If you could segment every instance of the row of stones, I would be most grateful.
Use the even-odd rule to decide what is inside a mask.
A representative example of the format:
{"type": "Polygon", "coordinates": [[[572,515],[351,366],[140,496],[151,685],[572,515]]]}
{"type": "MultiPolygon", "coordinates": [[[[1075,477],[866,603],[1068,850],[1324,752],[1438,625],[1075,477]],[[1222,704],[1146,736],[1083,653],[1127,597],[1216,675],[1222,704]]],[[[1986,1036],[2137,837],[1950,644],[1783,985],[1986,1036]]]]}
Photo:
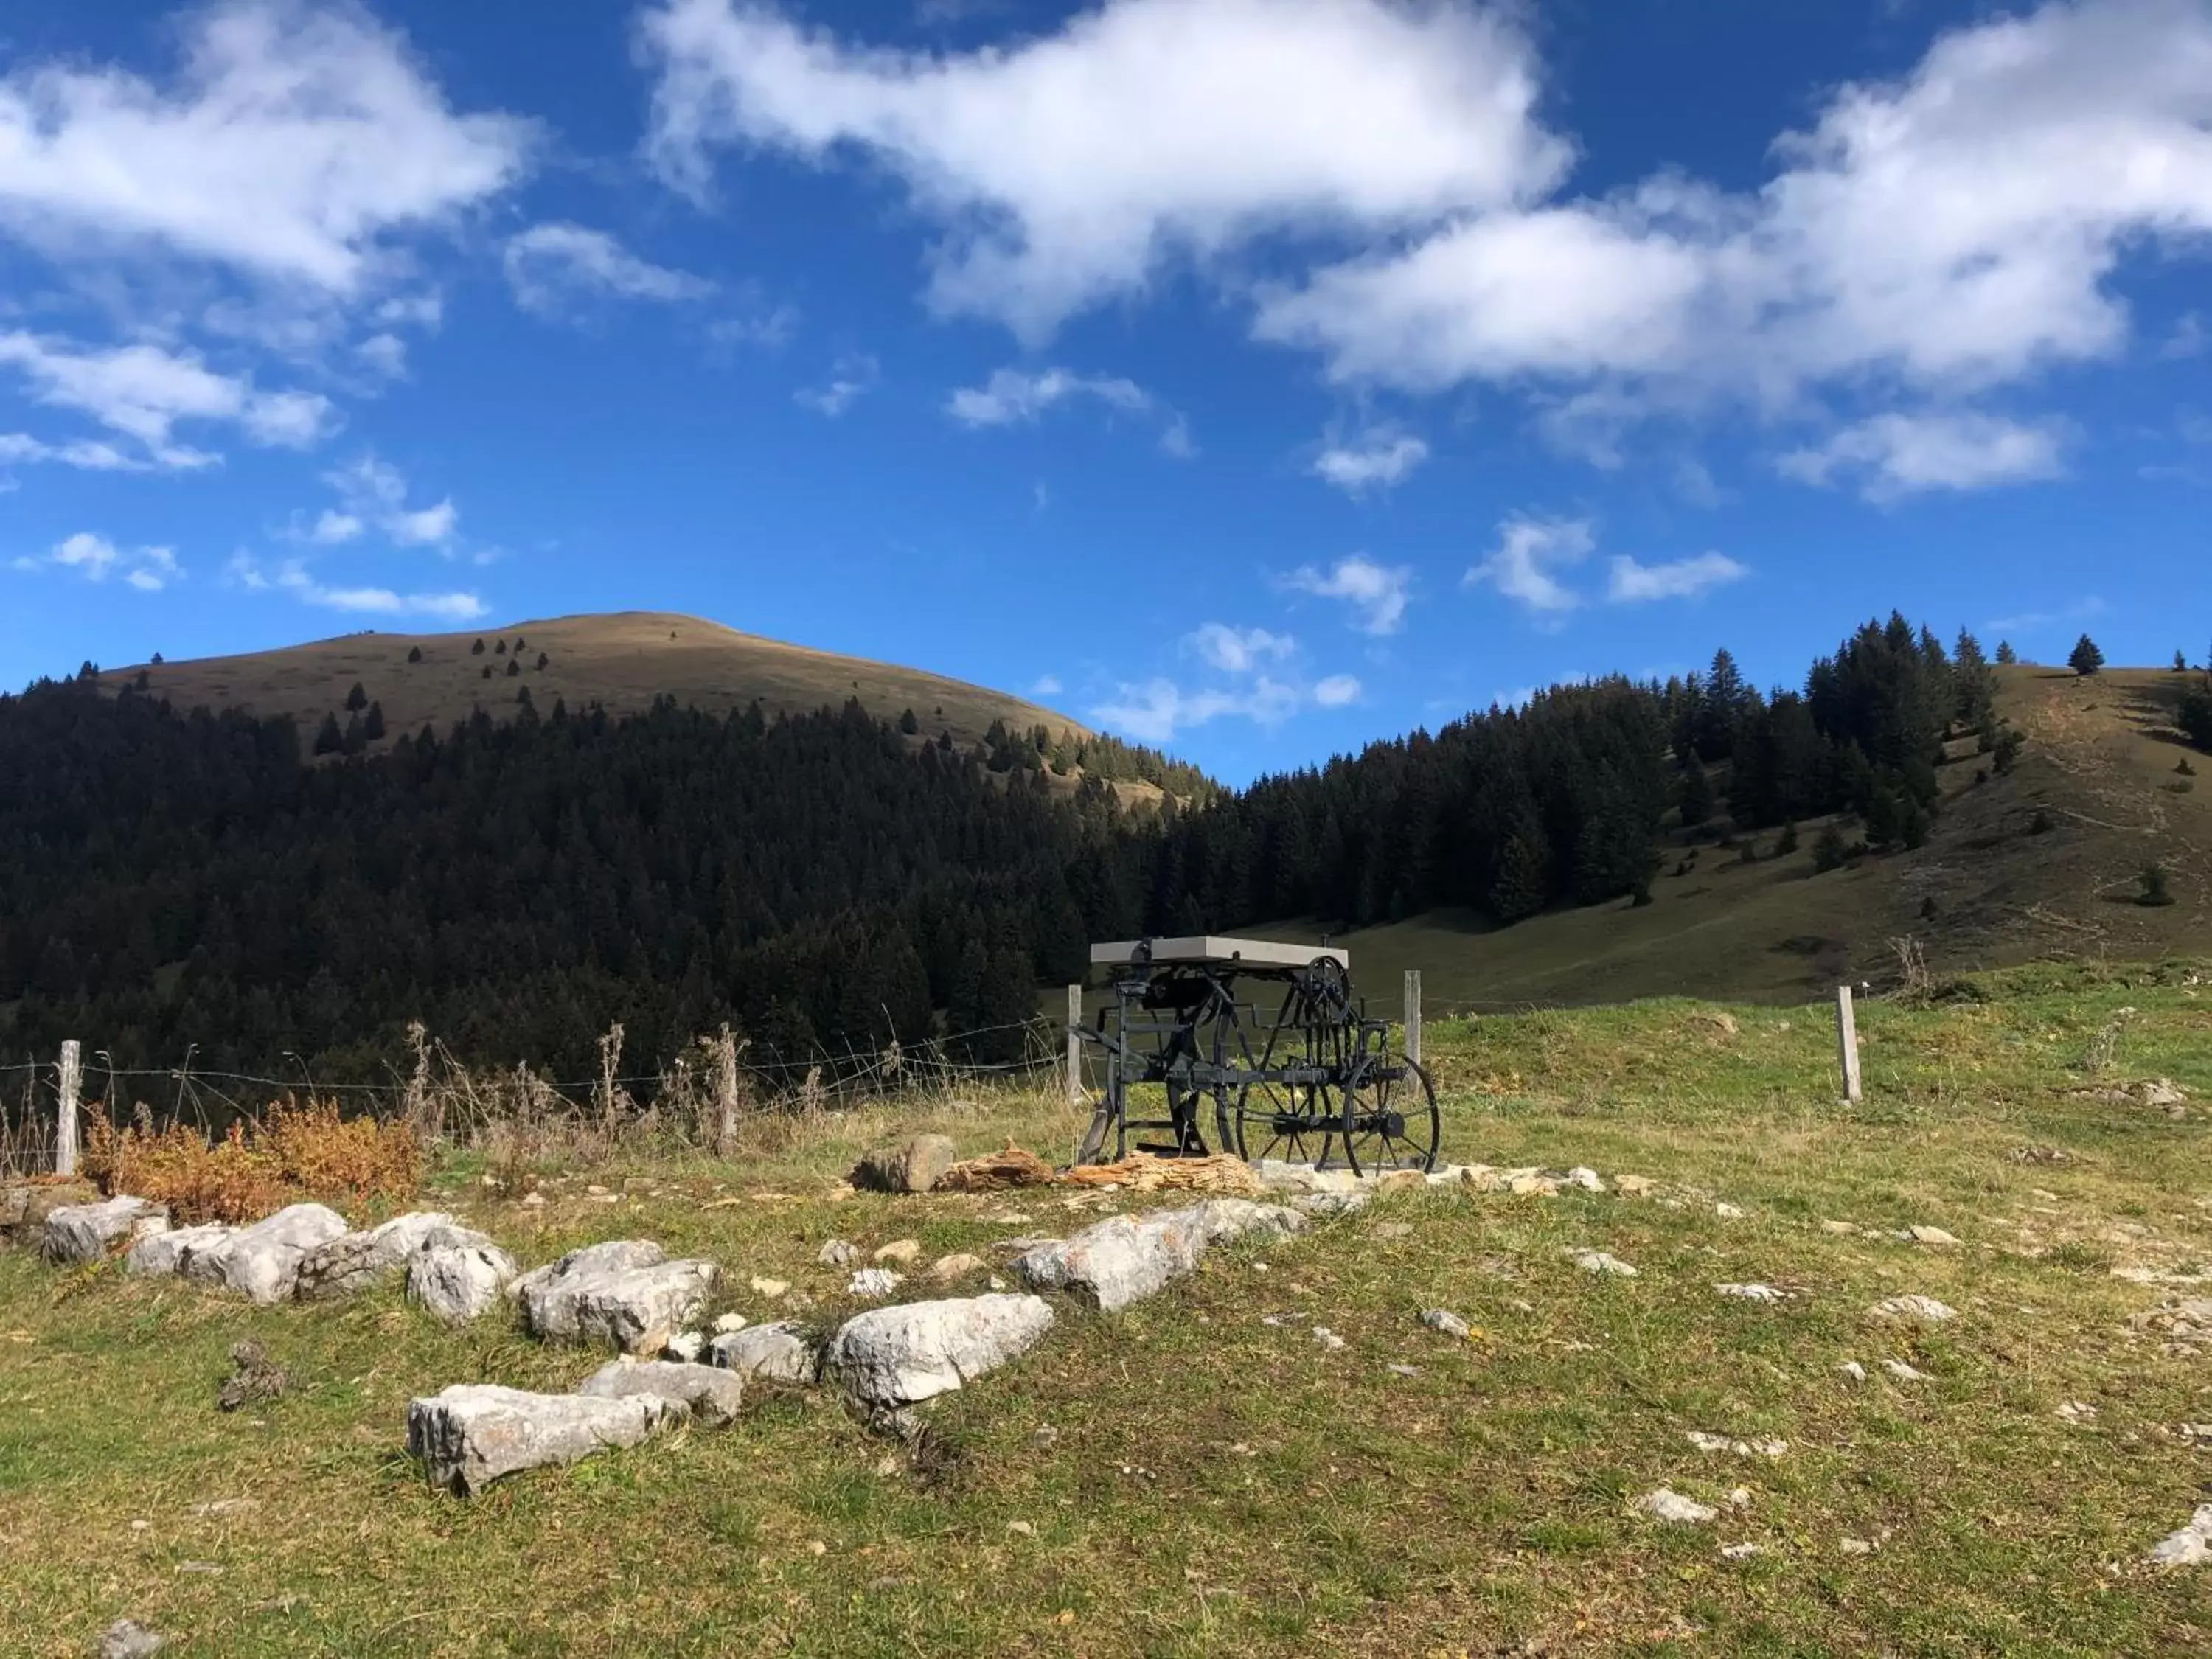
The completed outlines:
{"type": "Polygon", "coordinates": [[[744,1378],[801,1384],[830,1382],[875,1425],[908,1431],[915,1406],[970,1382],[1027,1351],[1053,1326],[1054,1311],[1037,1291],[1058,1292],[1109,1313],[1129,1306],[1193,1270],[1212,1246],[1249,1234],[1297,1231],[1311,1212],[1347,1208],[1343,1195],[1310,1195],[1296,1208],[1223,1197],[1179,1209],[1108,1218],[1066,1239],[1037,1241],[1011,1267],[1029,1291],[905,1304],[865,1311],[820,1338],[793,1321],[724,1331],[698,1364],[701,1340],[684,1329],[702,1313],[720,1285],[720,1267],[706,1259],[670,1260],[653,1241],[618,1240],[583,1247],[527,1273],[490,1239],[440,1213],[410,1214],[356,1234],[324,1206],[295,1205],[251,1226],[171,1228],[161,1207],[131,1197],[55,1210],[46,1220],[43,1250],[55,1262],[91,1261],[121,1249],[130,1273],[177,1275],[237,1291],[264,1303],[343,1295],[404,1269],[409,1297],[447,1321],[475,1318],[506,1299],[520,1304],[527,1327],[539,1340],[613,1346],[624,1355],[565,1395],[466,1383],[410,1402],[407,1443],[436,1484],[468,1495],[505,1474],[636,1443],[678,1422],[727,1423],[738,1408],[744,1378]]]}

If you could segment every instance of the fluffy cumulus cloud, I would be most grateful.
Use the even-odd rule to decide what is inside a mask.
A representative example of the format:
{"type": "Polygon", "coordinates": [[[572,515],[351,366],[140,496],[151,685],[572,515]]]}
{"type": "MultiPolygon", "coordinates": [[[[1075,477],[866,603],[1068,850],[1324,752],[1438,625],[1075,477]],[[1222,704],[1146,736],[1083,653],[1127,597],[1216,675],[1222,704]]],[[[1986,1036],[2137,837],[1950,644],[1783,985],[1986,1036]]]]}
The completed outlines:
{"type": "Polygon", "coordinates": [[[708,191],[720,147],[765,146],[819,162],[845,153],[902,179],[916,206],[943,226],[930,291],[939,308],[997,317],[1032,338],[1101,299],[1143,290],[1172,258],[1208,259],[1263,234],[1311,228],[1388,235],[1470,209],[1507,206],[1553,186],[1565,171],[1569,149],[1530,119],[1539,88],[1531,52],[1519,29],[1490,12],[1460,5],[1398,6],[1378,0],[1112,0],[1048,36],[963,53],[878,52],[808,29],[769,9],[726,0],[667,0],[645,15],[642,39],[659,70],[651,151],[665,176],[697,194],[708,191]]]}
{"type": "MultiPolygon", "coordinates": [[[[1079,309],[1145,291],[1181,259],[1249,301],[1258,337],[1316,352],[1337,380],[1427,392],[1488,381],[1528,393],[1546,432],[1601,464],[1620,459],[1621,434],[1645,418],[1735,409],[1841,427],[1937,391],[1966,416],[1977,395],[2121,350],[2131,325],[2113,280],[2124,258],[2198,249],[2212,227],[2212,0],[2061,0],[1949,29],[1902,76],[1833,89],[1802,129],[1778,136],[1770,175],[1754,189],[1729,189],[1668,172],[1601,196],[1572,192],[1573,144],[1539,117],[1544,70],[1515,5],[1359,0],[1112,0],[1040,35],[962,53],[875,51],[735,0],[661,0],[642,24],[658,77],[651,153],[671,180],[703,194],[721,148],[767,149],[822,163],[848,158],[902,179],[915,208],[938,228],[929,292],[939,308],[993,316],[1035,339],[1079,309]]],[[[1331,447],[1316,471],[1346,489],[1382,485],[1419,462],[1411,441],[1331,447]]],[[[2020,459],[1980,474],[1981,484],[2039,474],[2020,459]]]]}
{"type": "Polygon", "coordinates": [[[846,411],[856,400],[875,386],[880,378],[880,366],[872,356],[849,355],[837,358],[827,380],[820,386],[802,388],[793,395],[796,401],[833,420],[846,411]]]}
{"type": "Polygon", "coordinates": [[[1282,585],[1289,590],[1342,603],[1348,610],[1349,620],[1358,631],[1378,636],[1395,634],[1402,627],[1409,600],[1412,574],[1408,567],[1387,567],[1361,554],[1338,560],[1327,572],[1310,566],[1301,566],[1282,579],[1282,585]]]}
{"type": "Polygon", "coordinates": [[[1294,637],[1257,627],[1238,627],[1209,620],[1182,638],[1181,649],[1209,670],[1214,683],[1195,687],[1182,686],[1165,676],[1117,685],[1112,696],[1091,708],[1090,716],[1098,725],[1144,742],[1167,743],[1181,733],[1224,718],[1237,717],[1267,726],[1278,726],[1305,708],[1337,708],[1358,700],[1363,689],[1356,678],[1341,672],[1309,683],[1297,670],[1298,645],[1294,637]]]}
{"type": "Polygon", "coordinates": [[[672,304],[702,299],[714,293],[714,285],[703,277],[657,265],[632,254],[609,234],[567,222],[538,224],[508,239],[503,250],[504,274],[519,305],[541,317],[560,317],[609,298],[672,304]]]}
{"type": "Polygon", "coordinates": [[[488,607],[479,595],[469,591],[404,592],[377,585],[326,583],[305,560],[284,560],[271,571],[249,553],[235,553],[225,567],[224,578],[231,586],[252,592],[281,592],[307,605],[346,613],[379,617],[419,617],[449,622],[470,622],[488,615],[488,607]]]}
{"type": "Polygon", "coordinates": [[[447,548],[453,542],[458,528],[458,509],[450,496],[428,506],[410,507],[409,484],[399,469],[369,453],[325,475],[326,482],[340,496],[341,510],[324,510],[306,538],[324,545],[350,541],[372,526],[388,540],[398,546],[447,548]]]}
{"type": "Polygon", "coordinates": [[[1258,628],[1241,629],[1208,621],[1186,638],[1185,646],[1211,667],[1232,675],[1251,673],[1267,662],[1282,660],[1295,653],[1295,639],[1258,628]]]}
{"type": "Polygon", "coordinates": [[[1466,572],[1464,580],[1468,586],[1487,585],[1536,613],[1556,617],[1580,605],[1581,595],[1561,579],[1563,568],[1582,562],[1595,550],[1595,541],[1590,520],[1515,514],[1499,524],[1496,548],[1466,572]]]}
{"type": "Polygon", "coordinates": [[[229,423],[258,445],[300,448],[311,446],[328,432],[336,416],[329,399],[316,392],[258,391],[247,378],[217,373],[196,355],[144,343],[86,349],[55,338],[15,331],[0,333],[0,368],[15,371],[33,402],[82,415],[130,441],[125,447],[53,445],[26,439],[19,459],[59,461],[99,470],[187,470],[211,464],[220,457],[174,439],[179,422],[229,423]]]}
{"type": "Polygon", "coordinates": [[[82,531],[67,537],[44,555],[19,556],[11,562],[21,572],[52,569],[71,573],[94,583],[102,583],[113,574],[138,592],[159,592],[184,577],[183,570],[172,549],[160,544],[124,549],[103,536],[82,531]]]}
{"type": "Polygon", "coordinates": [[[1951,412],[1928,414],[1891,413],[1875,416],[1842,428],[1821,442],[1784,454],[1776,463],[1784,476],[1818,486],[1854,481],[1869,499],[1884,501],[1931,490],[1964,491],[2057,477],[2063,472],[2067,429],[2057,422],[2027,423],[1978,413],[1951,412]]]}
{"type": "Polygon", "coordinates": [[[1158,445],[1163,452],[1178,459],[1193,459],[1197,452],[1186,417],[1162,404],[1152,393],[1123,376],[1084,375],[1060,367],[1033,370],[1005,367],[994,372],[982,386],[955,389],[946,402],[946,414],[969,428],[1000,428],[1032,423],[1058,405],[1085,400],[1120,413],[1162,422],[1158,445]]]}
{"type": "Polygon", "coordinates": [[[165,85],[118,67],[26,64],[0,81],[0,230],[63,257],[149,247],[343,294],[361,291],[392,261],[396,234],[441,223],[514,183],[524,168],[533,135],[527,124],[503,114],[456,114],[401,41],[356,8],[312,6],[301,0],[233,0],[186,16],[179,70],[165,85]]]}
{"type": "Polygon", "coordinates": [[[1640,603],[1663,599],[1694,598],[1713,589],[1741,580],[1750,574],[1747,566],[1715,550],[1678,560],[1647,565],[1629,556],[1615,556],[1610,560],[1607,598],[1613,603],[1640,603]]]}
{"type": "Polygon", "coordinates": [[[1429,458],[1430,447],[1423,439],[1389,425],[1372,426],[1341,441],[1333,437],[1326,441],[1310,468],[1313,475],[1354,496],[1373,490],[1386,490],[1401,482],[1429,458]]]}

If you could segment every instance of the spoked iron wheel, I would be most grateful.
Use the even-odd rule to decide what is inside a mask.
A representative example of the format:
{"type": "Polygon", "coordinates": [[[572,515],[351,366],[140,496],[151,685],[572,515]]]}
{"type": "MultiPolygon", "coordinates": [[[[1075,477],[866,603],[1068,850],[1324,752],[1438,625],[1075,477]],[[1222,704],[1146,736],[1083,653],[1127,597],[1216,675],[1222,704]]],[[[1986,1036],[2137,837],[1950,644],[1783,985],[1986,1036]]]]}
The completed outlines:
{"type": "Polygon", "coordinates": [[[1425,1172],[1434,1165],[1440,1139],[1440,1117],[1432,1085],[1424,1069],[1408,1059],[1363,1066],[1355,1073],[1345,1092],[1341,1129],[1346,1156],[1355,1173],[1413,1170],[1425,1172]]]}
{"type": "Polygon", "coordinates": [[[1328,1085],[1292,1085],[1261,1080],[1245,1084],[1237,1090],[1233,1106],[1224,1106],[1218,1124],[1223,1147],[1249,1163],[1273,1160],[1322,1168],[1334,1157],[1341,1163],[1340,1141],[1342,1117],[1339,1091],[1328,1085]]]}

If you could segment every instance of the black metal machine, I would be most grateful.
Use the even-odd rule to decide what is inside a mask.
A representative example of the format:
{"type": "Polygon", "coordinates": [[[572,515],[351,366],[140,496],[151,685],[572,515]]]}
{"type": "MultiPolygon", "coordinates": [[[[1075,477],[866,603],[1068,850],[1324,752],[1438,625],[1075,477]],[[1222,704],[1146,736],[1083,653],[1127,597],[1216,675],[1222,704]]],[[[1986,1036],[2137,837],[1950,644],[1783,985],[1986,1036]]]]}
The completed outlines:
{"type": "Polygon", "coordinates": [[[1133,1149],[1173,1157],[1207,1155],[1200,1114],[1210,1098],[1218,1149],[1255,1163],[1267,1158],[1352,1171],[1431,1169],[1437,1159],[1441,1126],[1433,1087],[1423,1068],[1389,1047],[1390,1022],[1369,1018],[1352,995],[1346,951],[1249,939],[1201,937],[1094,945],[1091,963],[1113,970],[1109,1001],[1099,1009],[1096,1026],[1076,1033],[1103,1052],[1104,1079],[1076,1162],[1094,1164],[1128,1154],[1131,1130],[1170,1130],[1172,1140],[1133,1149]],[[1166,1116],[1135,1116],[1155,1101],[1162,1100],[1166,1116]]]}

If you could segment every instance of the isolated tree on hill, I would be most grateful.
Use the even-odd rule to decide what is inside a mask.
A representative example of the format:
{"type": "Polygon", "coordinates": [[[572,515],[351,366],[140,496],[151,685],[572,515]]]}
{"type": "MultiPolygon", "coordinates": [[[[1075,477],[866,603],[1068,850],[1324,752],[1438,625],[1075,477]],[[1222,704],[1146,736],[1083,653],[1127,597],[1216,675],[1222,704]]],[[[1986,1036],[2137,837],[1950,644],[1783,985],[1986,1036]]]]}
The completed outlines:
{"type": "Polygon", "coordinates": [[[489,680],[492,676],[492,670],[489,665],[485,665],[481,671],[481,678],[489,680]]]}
{"type": "Polygon", "coordinates": [[[2200,750],[2212,751],[2212,675],[2184,690],[2177,711],[2177,724],[2188,740],[2200,750]]]}
{"type": "Polygon", "coordinates": [[[153,653],[150,660],[153,665],[162,665],[165,659],[162,653],[157,651],[153,653]]]}
{"type": "Polygon", "coordinates": [[[369,701],[363,684],[357,681],[353,684],[344,702],[344,708],[350,712],[357,712],[366,708],[369,701]]]}
{"type": "Polygon", "coordinates": [[[898,722],[898,729],[902,733],[911,736],[919,732],[919,720],[910,707],[902,714],[898,722]]]}
{"type": "Polygon", "coordinates": [[[2170,905],[2175,902],[2171,888],[2169,877],[2161,866],[2154,863],[2145,866],[2140,874],[2138,903],[2151,907],[2161,907],[2170,905]]]}
{"type": "Polygon", "coordinates": [[[1962,725],[1978,730],[1989,721],[1994,706],[1995,680],[1976,635],[1963,628],[1959,632],[1952,654],[1952,677],[1955,693],[1954,718],[1962,725]]]}
{"type": "Polygon", "coordinates": [[[2009,641],[2001,640],[1997,650],[1996,660],[2000,665],[2013,665],[2018,663],[2019,658],[2015,649],[2009,641]]]}
{"type": "Polygon", "coordinates": [[[547,653],[541,651],[538,655],[535,665],[538,671],[542,672],[549,665],[550,657],[547,653]]]}
{"type": "Polygon", "coordinates": [[[532,706],[532,694],[528,686],[525,684],[518,688],[515,700],[518,705],[526,708],[532,706]]]}
{"type": "Polygon", "coordinates": [[[475,641],[471,647],[471,654],[480,655],[483,653],[486,648],[484,641],[480,635],[475,641]]]}
{"type": "Polygon", "coordinates": [[[507,642],[503,639],[495,644],[495,654],[502,655],[507,654],[507,642]]]}
{"type": "Polygon", "coordinates": [[[519,659],[510,658],[506,672],[508,677],[514,677],[519,675],[521,671],[519,659]]]}
{"type": "Polygon", "coordinates": [[[368,706],[362,721],[362,736],[367,741],[374,742],[381,739],[386,734],[386,720],[379,702],[372,702],[368,706]]]}
{"type": "Polygon", "coordinates": [[[2189,665],[2184,651],[2177,649],[2173,659],[2173,672],[2177,673],[2185,673],[2188,672],[2189,665]]]}
{"type": "Polygon", "coordinates": [[[423,659],[423,653],[419,646],[411,647],[407,657],[407,661],[411,664],[420,664],[423,659]]]}
{"type": "Polygon", "coordinates": [[[2103,653],[2086,631],[2081,635],[2068,659],[2069,665],[2081,677],[2091,677],[2099,672],[2105,663],[2103,653]]]}
{"type": "Polygon", "coordinates": [[[343,735],[334,714],[326,714],[313,744],[313,752],[318,756],[338,752],[343,745],[343,735]]]}

